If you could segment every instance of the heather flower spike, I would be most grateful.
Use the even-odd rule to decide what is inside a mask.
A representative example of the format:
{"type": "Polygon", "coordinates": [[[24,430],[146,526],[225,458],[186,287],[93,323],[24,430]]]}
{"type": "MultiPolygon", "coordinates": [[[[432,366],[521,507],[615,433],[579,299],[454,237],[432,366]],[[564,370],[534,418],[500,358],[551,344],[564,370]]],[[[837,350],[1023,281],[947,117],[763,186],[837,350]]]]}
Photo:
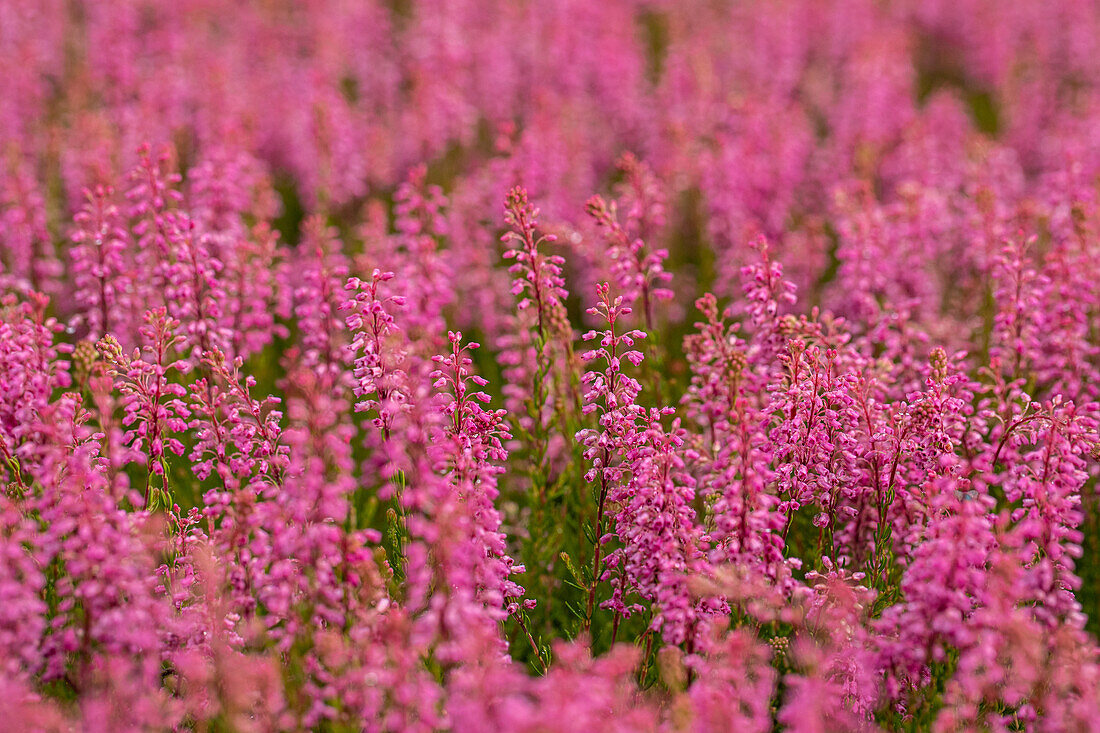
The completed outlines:
{"type": "Polygon", "coordinates": [[[505,252],[505,258],[517,261],[508,269],[515,277],[512,288],[512,295],[521,296],[517,306],[520,312],[533,307],[536,317],[538,335],[542,338],[547,338],[551,323],[567,294],[562,277],[563,257],[556,255],[548,255],[539,251],[539,246],[555,242],[555,235],[538,235],[536,228],[539,210],[529,203],[527,191],[519,186],[509,192],[505,206],[505,221],[514,228],[501,238],[506,243],[513,243],[513,247],[505,252]]]}

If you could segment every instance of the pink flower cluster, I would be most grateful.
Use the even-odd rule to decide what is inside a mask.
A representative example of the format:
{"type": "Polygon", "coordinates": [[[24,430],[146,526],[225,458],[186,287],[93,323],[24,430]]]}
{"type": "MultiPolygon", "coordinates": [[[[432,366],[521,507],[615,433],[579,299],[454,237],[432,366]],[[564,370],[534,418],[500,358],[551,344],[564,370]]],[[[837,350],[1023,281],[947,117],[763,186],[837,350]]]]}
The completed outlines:
{"type": "Polygon", "coordinates": [[[0,15],[0,715],[7,730],[656,731],[1094,730],[1100,709],[1100,8],[1083,1],[796,0],[411,1],[3,0],[0,15]]]}

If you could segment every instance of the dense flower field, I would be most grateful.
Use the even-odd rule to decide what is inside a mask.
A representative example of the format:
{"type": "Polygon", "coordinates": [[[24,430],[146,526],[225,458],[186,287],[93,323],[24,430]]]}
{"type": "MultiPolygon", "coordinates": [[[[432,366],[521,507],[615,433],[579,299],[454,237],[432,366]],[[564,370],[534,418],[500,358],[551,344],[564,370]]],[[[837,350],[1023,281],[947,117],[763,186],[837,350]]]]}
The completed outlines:
{"type": "Polygon", "coordinates": [[[1100,442],[1100,6],[1085,0],[257,0],[0,0],[0,727],[6,730],[651,731],[1100,730],[1100,442]]]}

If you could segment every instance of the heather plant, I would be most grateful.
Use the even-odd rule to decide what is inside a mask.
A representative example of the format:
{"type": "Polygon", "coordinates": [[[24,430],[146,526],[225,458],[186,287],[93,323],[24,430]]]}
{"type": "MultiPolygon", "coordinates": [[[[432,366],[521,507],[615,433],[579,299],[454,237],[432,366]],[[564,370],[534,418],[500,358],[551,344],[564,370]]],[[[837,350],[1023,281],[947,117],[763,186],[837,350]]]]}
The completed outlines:
{"type": "Polygon", "coordinates": [[[1094,730],[1100,709],[1100,158],[1099,11],[1089,3],[636,0],[301,3],[3,0],[0,15],[0,712],[10,730],[637,731],[1094,730]]]}

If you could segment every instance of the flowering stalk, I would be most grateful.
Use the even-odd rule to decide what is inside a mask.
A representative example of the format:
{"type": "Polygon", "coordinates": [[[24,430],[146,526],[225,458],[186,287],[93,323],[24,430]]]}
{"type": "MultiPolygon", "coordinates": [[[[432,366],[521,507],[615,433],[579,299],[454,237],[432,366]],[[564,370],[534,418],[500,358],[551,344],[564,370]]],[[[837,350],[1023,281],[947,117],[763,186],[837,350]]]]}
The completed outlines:
{"type": "Polygon", "coordinates": [[[517,260],[509,269],[514,276],[512,295],[522,296],[516,308],[522,312],[533,306],[538,337],[537,347],[540,363],[544,356],[543,348],[552,334],[551,328],[561,319],[562,302],[567,295],[561,270],[565,259],[558,255],[547,255],[539,251],[540,245],[554,242],[557,238],[553,234],[537,236],[536,232],[538,209],[528,202],[527,190],[517,186],[509,192],[505,205],[505,221],[514,228],[501,237],[504,243],[515,242],[514,246],[505,252],[505,258],[517,260]]]}
{"type": "Polygon", "coordinates": [[[108,365],[108,370],[124,397],[124,425],[129,427],[123,439],[132,450],[144,451],[148,473],[140,507],[149,511],[159,506],[172,506],[165,449],[179,455],[183,453],[184,445],[170,434],[186,431],[186,408],[181,400],[187,394],[183,386],[168,381],[169,370],[181,371],[185,366],[184,362],[170,361],[169,355],[183,339],[175,333],[180,323],[169,317],[163,308],[147,313],[141,333],[149,345],[127,356],[114,336],[106,335],[97,344],[97,349],[108,365]],[[158,477],[160,486],[153,488],[154,476],[158,477]],[[148,360],[142,356],[142,350],[148,355],[148,360]]]}
{"type": "Polygon", "coordinates": [[[117,204],[113,203],[113,188],[98,185],[94,190],[85,192],[87,202],[83,210],[73,217],[77,227],[71,236],[76,246],[71,250],[77,300],[88,314],[88,328],[92,337],[97,338],[108,333],[121,333],[128,343],[127,321],[133,287],[131,268],[126,258],[128,235],[117,204]]]}
{"type": "MultiPolygon", "coordinates": [[[[608,326],[603,332],[589,331],[583,337],[585,341],[599,340],[598,347],[581,354],[584,360],[590,362],[600,360],[605,364],[602,371],[590,370],[584,374],[584,414],[597,414],[599,429],[588,428],[578,432],[577,439],[584,447],[584,457],[593,464],[585,478],[590,482],[598,482],[596,520],[590,586],[588,590],[585,620],[585,629],[590,628],[595,605],[598,584],[604,579],[606,563],[601,554],[608,537],[605,524],[608,500],[614,489],[626,481],[627,467],[621,463],[622,455],[638,435],[645,411],[635,403],[642,387],[622,371],[622,359],[638,366],[643,361],[642,353],[632,348],[636,340],[646,337],[642,331],[631,328],[619,334],[616,327],[620,318],[630,313],[621,296],[611,298],[609,284],[603,283],[597,286],[597,304],[588,310],[589,314],[600,317],[608,326]]],[[[631,611],[620,600],[616,611],[627,615],[631,611]]]]}
{"type": "Polygon", "coordinates": [[[668,257],[668,251],[663,249],[649,251],[643,237],[659,227],[663,218],[663,207],[650,170],[628,153],[621,159],[619,166],[627,175],[630,189],[623,198],[629,205],[628,215],[629,231],[618,219],[619,202],[607,202],[598,195],[589,199],[585,207],[587,213],[603,231],[607,241],[607,254],[613,262],[612,267],[618,287],[628,305],[640,300],[646,333],[656,334],[653,307],[653,300],[670,300],[674,293],[666,287],[672,276],[664,270],[663,263],[668,257]]]}
{"type": "Polygon", "coordinates": [[[394,319],[388,310],[405,305],[405,296],[382,294],[380,285],[394,278],[394,274],[375,269],[368,283],[355,278],[348,279],[345,290],[352,294],[345,302],[343,309],[348,313],[345,322],[352,334],[351,349],[355,355],[354,366],[355,385],[352,390],[361,400],[354,406],[357,412],[374,411],[373,423],[387,441],[396,414],[406,399],[403,389],[405,376],[402,368],[405,356],[401,349],[395,347],[394,338],[399,331],[394,319]]]}
{"type": "Polygon", "coordinates": [[[472,341],[463,345],[461,333],[447,332],[452,348],[450,353],[432,358],[437,367],[431,374],[437,389],[445,389],[441,412],[450,420],[446,431],[452,443],[449,461],[449,472],[455,490],[472,511],[476,521],[474,542],[484,547],[485,561],[478,574],[478,583],[486,603],[492,607],[502,606],[509,615],[517,614],[522,606],[528,610],[534,606],[534,600],[522,600],[524,590],[509,577],[525,571],[508,554],[504,535],[500,532],[500,517],[493,502],[499,495],[495,479],[508,455],[503,443],[511,438],[504,421],[505,410],[487,410],[481,406],[491,399],[488,394],[470,389],[486,386],[487,380],[471,372],[472,364],[468,352],[480,346],[472,341]]]}

